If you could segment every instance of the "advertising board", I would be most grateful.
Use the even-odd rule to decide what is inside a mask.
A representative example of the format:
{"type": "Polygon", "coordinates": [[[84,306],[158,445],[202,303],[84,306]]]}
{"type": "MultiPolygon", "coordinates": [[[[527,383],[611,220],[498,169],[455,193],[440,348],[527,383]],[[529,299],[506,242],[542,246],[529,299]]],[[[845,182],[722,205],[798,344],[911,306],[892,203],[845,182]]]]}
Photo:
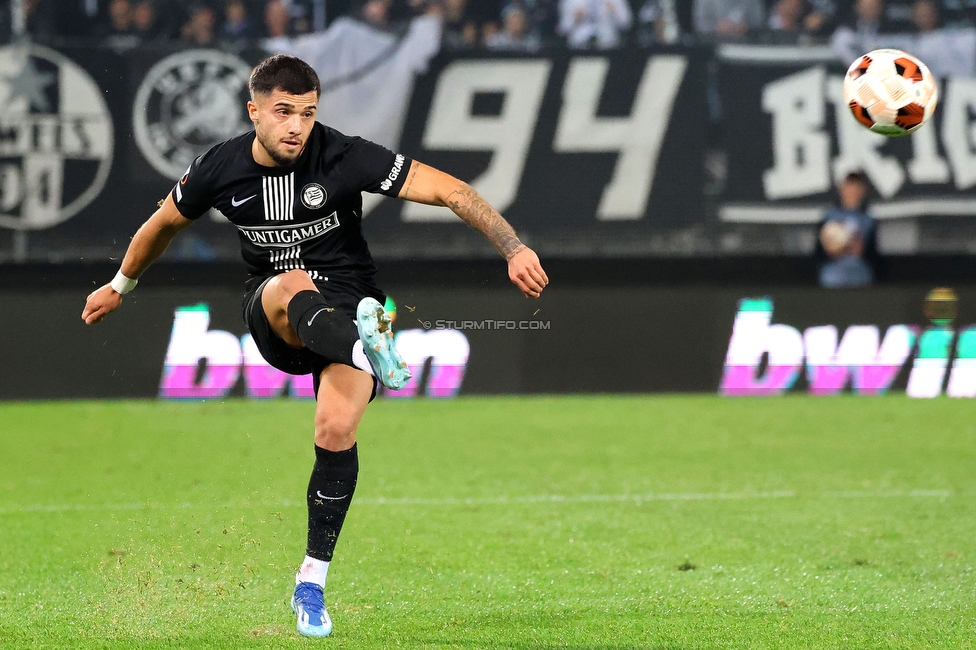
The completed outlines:
{"type": "MultiPolygon", "coordinates": [[[[957,287],[958,312],[953,319],[934,322],[922,312],[929,287],[898,287],[834,292],[812,288],[765,287],[551,286],[539,301],[527,300],[501,279],[484,287],[461,278],[453,285],[390,283],[386,289],[397,300],[396,340],[415,377],[404,390],[386,395],[393,398],[491,394],[674,392],[717,392],[727,396],[780,395],[794,390],[824,396],[847,392],[864,396],[904,391],[916,397],[976,395],[976,287],[957,287]]],[[[79,317],[87,290],[0,291],[5,310],[0,311],[0,399],[152,397],[210,399],[236,396],[257,398],[311,396],[311,379],[282,375],[261,360],[241,320],[240,289],[208,286],[162,287],[149,283],[126,297],[122,308],[96,327],[84,326],[79,317]]]]}

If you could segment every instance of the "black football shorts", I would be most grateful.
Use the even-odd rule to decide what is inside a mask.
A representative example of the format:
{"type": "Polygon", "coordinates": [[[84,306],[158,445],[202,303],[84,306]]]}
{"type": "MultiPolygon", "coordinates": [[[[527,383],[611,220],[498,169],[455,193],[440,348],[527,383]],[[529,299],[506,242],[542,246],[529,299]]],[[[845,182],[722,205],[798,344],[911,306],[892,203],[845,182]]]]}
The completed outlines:
{"type": "MultiPolygon", "coordinates": [[[[242,308],[243,319],[260,353],[271,366],[281,371],[295,375],[312,374],[316,395],[319,387],[319,376],[324,368],[337,361],[323,357],[305,348],[296,348],[289,345],[274,332],[263,308],[261,298],[264,289],[273,276],[269,276],[253,289],[245,292],[242,308]]],[[[327,282],[316,282],[316,286],[329,305],[334,307],[354,322],[359,302],[365,297],[373,297],[383,303],[387,297],[374,286],[325,281],[327,282]]],[[[347,341],[351,349],[358,337],[347,341]]],[[[376,391],[376,383],[374,378],[373,397],[376,391]]]]}

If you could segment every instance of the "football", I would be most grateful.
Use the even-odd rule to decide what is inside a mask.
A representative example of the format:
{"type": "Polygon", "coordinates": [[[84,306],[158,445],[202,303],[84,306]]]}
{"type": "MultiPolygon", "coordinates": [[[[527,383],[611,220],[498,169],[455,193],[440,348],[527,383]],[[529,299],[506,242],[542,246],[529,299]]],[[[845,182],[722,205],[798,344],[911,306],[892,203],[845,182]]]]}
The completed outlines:
{"type": "Polygon", "coordinates": [[[938,99],[938,87],[934,78],[923,62],[908,53],[894,49],[878,49],[865,54],[852,63],[844,78],[844,96],[855,119],[871,131],[887,136],[902,136],[910,134],[922,126],[933,115],[938,99]]]}

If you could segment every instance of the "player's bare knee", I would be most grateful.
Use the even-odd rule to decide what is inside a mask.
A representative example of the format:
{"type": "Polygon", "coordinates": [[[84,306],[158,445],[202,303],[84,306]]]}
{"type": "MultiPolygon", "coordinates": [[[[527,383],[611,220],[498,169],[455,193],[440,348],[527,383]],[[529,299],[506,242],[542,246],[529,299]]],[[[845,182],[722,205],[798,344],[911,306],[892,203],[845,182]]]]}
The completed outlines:
{"type": "Polygon", "coordinates": [[[295,269],[276,276],[276,289],[286,301],[301,291],[308,290],[317,290],[307,271],[300,269],[295,269]]]}
{"type": "Polygon", "coordinates": [[[351,415],[346,415],[339,413],[317,413],[315,419],[315,446],[333,451],[341,451],[352,447],[355,439],[357,424],[356,419],[351,415]]]}
{"type": "Polygon", "coordinates": [[[274,276],[265,288],[262,295],[262,303],[269,314],[278,313],[283,315],[287,313],[288,306],[292,298],[302,290],[316,290],[314,284],[305,270],[296,269],[274,276]]]}

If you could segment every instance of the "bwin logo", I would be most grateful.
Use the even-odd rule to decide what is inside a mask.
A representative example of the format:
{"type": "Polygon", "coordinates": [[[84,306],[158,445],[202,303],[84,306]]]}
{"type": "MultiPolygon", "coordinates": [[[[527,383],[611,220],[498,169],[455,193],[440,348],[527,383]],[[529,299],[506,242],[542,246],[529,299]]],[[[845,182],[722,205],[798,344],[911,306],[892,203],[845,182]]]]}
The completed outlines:
{"type": "Polygon", "coordinates": [[[397,154],[395,160],[393,167],[388,177],[381,183],[380,188],[383,191],[388,191],[392,186],[392,185],[397,179],[402,170],[403,165],[405,161],[405,157],[401,154],[397,154]]]}
{"type": "Polygon", "coordinates": [[[898,324],[890,326],[882,338],[880,328],[874,325],[855,325],[848,327],[842,337],[834,325],[814,326],[801,331],[788,325],[772,323],[773,302],[768,298],[741,300],[734,322],[720,388],[722,394],[732,396],[778,395],[790,389],[805,364],[809,393],[816,395],[840,394],[849,383],[853,392],[862,395],[879,395],[889,389],[903,368],[910,368],[905,394],[917,398],[935,398],[944,390],[949,397],[976,398],[976,326],[970,325],[956,330],[930,316],[935,325],[922,330],[916,325],[898,324]],[[769,363],[761,362],[765,355],[769,363]]]}
{"type": "MultiPolygon", "coordinates": [[[[289,393],[292,397],[314,398],[312,375],[290,375],[273,368],[263,358],[249,333],[240,337],[230,332],[210,329],[210,310],[207,304],[201,304],[176,308],[171,335],[165,358],[159,393],[163,398],[217,398],[227,396],[242,378],[246,395],[253,398],[270,398],[289,393]]],[[[426,331],[418,329],[398,331],[395,343],[414,376],[400,391],[382,390],[381,395],[391,398],[412,398],[422,392],[429,397],[448,398],[457,395],[463,382],[470,353],[470,345],[464,333],[454,330],[426,331]]]]}

